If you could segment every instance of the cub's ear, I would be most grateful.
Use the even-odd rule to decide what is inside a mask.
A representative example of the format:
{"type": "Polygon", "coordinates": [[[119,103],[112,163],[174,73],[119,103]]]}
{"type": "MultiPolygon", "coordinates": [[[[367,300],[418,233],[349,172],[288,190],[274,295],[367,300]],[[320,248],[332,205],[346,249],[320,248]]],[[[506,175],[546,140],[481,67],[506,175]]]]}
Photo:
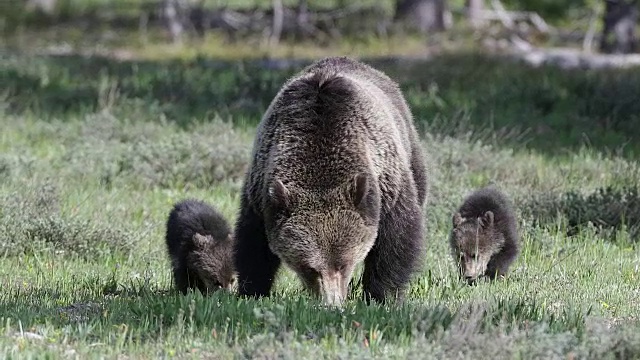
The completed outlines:
{"type": "Polygon", "coordinates": [[[492,211],[486,211],[483,216],[479,219],[480,225],[485,228],[493,225],[494,223],[494,215],[492,211]]]}
{"type": "Polygon", "coordinates": [[[355,207],[360,207],[363,200],[369,189],[369,182],[366,174],[360,173],[354,176],[348,188],[348,194],[352,202],[355,207]]]}
{"type": "Polygon", "coordinates": [[[454,227],[459,227],[457,226],[461,225],[464,220],[459,212],[457,212],[453,215],[452,222],[454,227]]]}
{"type": "Polygon", "coordinates": [[[193,236],[193,240],[195,245],[199,247],[203,247],[214,242],[213,237],[210,235],[204,235],[197,233],[196,232],[193,236]]]}
{"type": "Polygon", "coordinates": [[[285,186],[280,180],[276,179],[271,185],[268,190],[268,194],[271,202],[276,208],[285,209],[289,208],[290,196],[289,190],[285,186]]]}

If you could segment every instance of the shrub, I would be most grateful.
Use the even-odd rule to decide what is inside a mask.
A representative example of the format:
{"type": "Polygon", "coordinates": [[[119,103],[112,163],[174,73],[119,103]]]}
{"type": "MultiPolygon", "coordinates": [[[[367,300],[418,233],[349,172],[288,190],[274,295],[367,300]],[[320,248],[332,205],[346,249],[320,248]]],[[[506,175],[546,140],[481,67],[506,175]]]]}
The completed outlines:
{"type": "Polygon", "coordinates": [[[39,187],[30,187],[26,191],[16,192],[1,199],[2,205],[0,212],[0,254],[11,256],[40,251],[51,250],[64,255],[76,255],[88,258],[96,257],[105,253],[115,253],[126,254],[132,249],[131,236],[125,229],[98,225],[90,219],[68,215],[61,211],[57,189],[49,183],[39,187]]]}
{"type": "Polygon", "coordinates": [[[532,216],[538,224],[543,224],[553,222],[560,216],[566,220],[568,227],[568,235],[574,235],[587,226],[594,226],[600,234],[609,239],[613,238],[617,232],[625,228],[633,242],[637,242],[640,234],[640,198],[637,186],[625,186],[618,188],[610,186],[605,188],[598,188],[594,191],[586,195],[573,190],[562,194],[542,193],[530,199],[523,207],[523,214],[532,216]]]}

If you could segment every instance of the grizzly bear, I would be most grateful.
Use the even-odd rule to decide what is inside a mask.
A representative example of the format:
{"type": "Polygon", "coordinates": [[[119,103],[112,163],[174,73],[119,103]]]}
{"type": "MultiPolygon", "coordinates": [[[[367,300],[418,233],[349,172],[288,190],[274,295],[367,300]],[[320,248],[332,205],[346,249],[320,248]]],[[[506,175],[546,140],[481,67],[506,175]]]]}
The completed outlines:
{"type": "Polygon", "coordinates": [[[294,271],[308,290],[322,297],[325,304],[340,305],[344,302],[355,266],[364,261],[364,268],[361,280],[366,301],[384,302],[390,299],[402,301],[408,283],[421,266],[424,252],[423,208],[428,189],[425,160],[410,110],[397,84],[386,75],[366,64],[344,57],[334,57],[321,60],[307,67],[287,81],[271,103],[258,126],[251,163],[242,188],[239,213],[235,228],[235,264],[238,274],[239,295],[268,296],[281,262],[294,271]]]}
{"type": "Polygon", "coordinates": [[[450,234],[450,247],[461,278],[472,284],[481,277],[485,276],[492,280],[497,276],[505,277],[510,266],[519,253],[519,238],[515,214],[507,197],[492,185],[475,191],[466,198],[461,206],[453,216],[453,228],[450,234]]]}
{"type": "Polygon", "coordinates": [[[235,281],[235,272],[233,264],[233,240],[230,226],[225,218],[215,209],[203,201],[188,199],[176,203],[170,212],[167,223],[166,232],[166,244],[173,271],[174,284],[179,291],[186,295],[188,289],[198,289],[204,294],[211,293],[221,288],[231,289],[235,281]]]}

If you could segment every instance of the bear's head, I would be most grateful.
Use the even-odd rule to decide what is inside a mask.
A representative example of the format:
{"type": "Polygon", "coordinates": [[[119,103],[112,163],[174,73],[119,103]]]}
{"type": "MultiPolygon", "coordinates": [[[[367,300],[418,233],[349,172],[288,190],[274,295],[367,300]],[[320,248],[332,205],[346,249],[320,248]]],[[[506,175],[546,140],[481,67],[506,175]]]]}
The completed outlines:
{"type": "Polygon", "coordinates": [[[453,228],[451,236],[451,243],[453,255],[457,262],[459,270],[460,276],[465,279],[468,283],[473,283],[485,274],[489,262],[492,256],[500,251],[504,243],[504,239],[496,229],[494,219],[494,215],[492,211],[486,211],[482,216],[465,218],[459,212],[453,215],[453,228]]]}
{"type": "Polygon", "coordinates": [[[206,291],[210,293],[220,289],[224,289],[231,290],[236,282],[236,275],[233,262],[233,239],[231,233],[225,239],[215,239],[212,235],[193,234],[193,250],[188,253],[187,260],[191,269],[198,274],[204,284],[206,291]]]}
{"type": "Polygon", "coordinates": [[[296,272],[308,289],[317,295],[321,295],[326,305],[342,305],[347,296],[348,286],[356,265],[362,262],[375,243],[377,235],[380,210],[380,197],[378,188],[368,175],[361,173],[353,176],[349,181],[331,189],[322,191],[303,189],[276,179],[269,185],[266,212],[266,223],[270,249],[288,266],[296,272]]]}

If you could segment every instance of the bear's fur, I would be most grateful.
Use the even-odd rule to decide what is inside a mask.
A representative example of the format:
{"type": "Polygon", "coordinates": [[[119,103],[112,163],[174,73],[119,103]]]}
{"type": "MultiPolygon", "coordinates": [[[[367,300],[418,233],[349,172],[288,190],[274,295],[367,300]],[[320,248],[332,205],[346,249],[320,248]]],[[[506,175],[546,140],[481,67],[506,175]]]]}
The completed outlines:
{"type": "Polygon", "coordinates": [[[411,113],[397,84],[383,73],[357,61],[344,57],[334,57],[321,60],[309,66],[286,82],[267,110],[258,128],[253,151],[252,163],[244,181],[235,231],[235,263],[238,274],[239,291],[240,295],[267,296],[270,292],[275,275],[282,262],[295,271],[307,288],[316,294],[321,294],[326,304],[340,305],[345,299],[355,266],[364,260],[362,281],[365,298],[383,302],[390,297],[401,300],[410,278],[420,267],[424,252],[423,207],[428,190],[425,161],[411,113]]]}
{"type": "Polygon", "coordinates": [[[450,235],[450,247],[461,277],[470,283],[474,283],[477,279],[483,276],[493,279],[497,276],[505,276],[510,266],[519,253],[519,239],[515,214],[509,201],[506,196],[493,186],[489,186],[475,191],[468,196],[453,217],[453,228],[450,235]]]}
{"type": "Polygon", "coordinates": [[[233,240],[230,226],[226,219],[215,209],[203,201],[188,199],[176,203],[169,214],[166,231],[166,244],[172,267],[174,283],[177,289],[184,294],[190,289],[198,289],[204,294],[211,293],[221,288],[231,289],[235,281],[235,273],[233,261],[233,240]]]}

